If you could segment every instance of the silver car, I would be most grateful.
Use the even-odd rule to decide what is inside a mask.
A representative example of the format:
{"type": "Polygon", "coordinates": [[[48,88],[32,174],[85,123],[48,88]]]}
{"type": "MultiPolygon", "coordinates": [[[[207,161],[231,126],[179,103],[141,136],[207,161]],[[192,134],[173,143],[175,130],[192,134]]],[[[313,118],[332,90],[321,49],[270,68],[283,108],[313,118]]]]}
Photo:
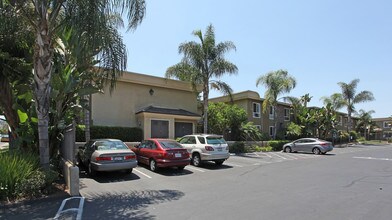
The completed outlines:
{"type": "Polygon", "coordinates": [[[324,154],[328,152],[333,150],[333,148],[332,143],[327,141],[316,138],[302,138],[289,143],[288,143],[283,146],[283,152],[288,152],[286,153],[295,152],[308,152],[316,154],[324,154]]]}
{"type": "Polygon", "coordinates": [[[114,139],[98,139],[96,140],[91,140],[84,145],[80,147],[77,155],[77,159],[79,163],[85,165],[89,174],[93,176],[97,171],[109,171],[126,170],[130,173],[137,165],[137,161],[135,153],[128,148],[127,145],[120,140],[114,139]]]}

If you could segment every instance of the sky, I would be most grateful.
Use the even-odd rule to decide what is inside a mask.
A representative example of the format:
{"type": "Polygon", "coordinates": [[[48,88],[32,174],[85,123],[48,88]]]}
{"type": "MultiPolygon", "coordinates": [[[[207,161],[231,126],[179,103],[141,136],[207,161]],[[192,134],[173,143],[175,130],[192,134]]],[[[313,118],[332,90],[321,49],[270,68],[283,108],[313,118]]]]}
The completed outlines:
{"type": "MultiPolygon", "coordinates": [[[[199,40],[191,34],[195,30],[200,30],[204,33],[209,23],[215,27],[216,42],[232,41],[237,49],[226,54],[226,58],[238,67],[238,75],[227,75],[219,79],[231,85],[234,93],[250,90],[257,91],[262,98],[266,89],[262,86],[256,87],[256,79],[271,71],[283,69],[296,79],[297,85],[291,92],[281,95],[299,97],[308,93],[312,98],[309,106],[324,106],[320,98],[341,92],[338,82],[350,83],[354,79],[360,79],[356,92],[367,90],[374,94],[375,101],[355,105],[356,110],[374,111],[373,118],[387,117],[392,116],[392,99],[391,95],[392,79],[390,71],[392,70],[392,1],[388,0],[273,0],[245,0],[241,1],[227,0],[170,0],[166,1],[146,0],[146,16],[141,25],[134,31],[127,32],[121,31],[128,51],[127,71],[163,77],[167,68],[179,62],[183,56],[178,53],[178,46],[184,42],[199,40]]],[[[221,96],[220,92],[212,91],[209,98],[221,96]]],[[[347,112],[344,108],[340,112],[347,112]]]]}

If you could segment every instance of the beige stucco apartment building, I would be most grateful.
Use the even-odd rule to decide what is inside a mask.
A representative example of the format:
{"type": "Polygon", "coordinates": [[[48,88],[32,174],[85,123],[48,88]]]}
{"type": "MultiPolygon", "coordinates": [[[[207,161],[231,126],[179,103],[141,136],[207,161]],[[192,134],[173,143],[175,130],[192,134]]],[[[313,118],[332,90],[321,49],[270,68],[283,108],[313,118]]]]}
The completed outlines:
{"type": "MultiPolygon", "coordinates": [[[[266,113],[263,113],[262,106],[263,100],[257,92],[248,90],[241,92],[232,94],[233,103],[244,109],[247,113],[248,121],[252,122],[256,126],[263,132],[273,136],[274,130],[275,129],[274,114],[275,114],[272,107],[268,109],[266,113]]],[[[279,102],[276,110],[278,114],[276,126],[278,130],[286,128],[290,120],[291,115],[290,112],[290,104],[279,102]]],[[[210,102],[223,102],[227,103],[231,102],[229,95],[209,99],[210,102]]]]}
{"type": "Polygon", "coordinates": [[[125,72],[117,82],[115,90],[110,94],[108,87],[105,89],[103,94],[93,94],[91,102],[91,116],[93,125],[132,127],[139,127],[143,129],[144,133],[144,138],[156,137],[157,138],[171,138],[171,139],[195,132],[197,124],[201,117],[197,112],[197,94],[192,88],[190,84],[185,82],[130,72],[125,72]]]}
{"type": "Polygon", "coordinates": [[[392,118],[375,118],[371,120],[376,124],[376,127],[378,128],[374,129],[375,131],[375,135],[374,139],[379,140],[392,139],[392,118]]]}

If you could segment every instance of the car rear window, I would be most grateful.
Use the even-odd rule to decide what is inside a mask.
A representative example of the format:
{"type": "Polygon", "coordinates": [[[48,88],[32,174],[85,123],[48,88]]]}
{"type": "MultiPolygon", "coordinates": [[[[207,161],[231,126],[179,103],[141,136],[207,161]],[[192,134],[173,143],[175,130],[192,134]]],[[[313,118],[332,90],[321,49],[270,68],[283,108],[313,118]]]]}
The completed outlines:
{"type": "Polygon", "coordinates": [[[179,148],[183,148],[182,145],[181,145],[178,143],[174,141],[159,141],[160,145],[165,149],[179,148]]]}
{"type": "Polygon", "coordinates": [[[225,139],[224,141],[223,137],[206,137],[207,141],[207,144],[226,144],[225,139]]]}
{"type": "Polygon", "coordinates": [[[123,142],[119,141],[99,141],[95,143],[95,145],[97,150],[121,150],[128,149],[128,148],[123,142]]]}

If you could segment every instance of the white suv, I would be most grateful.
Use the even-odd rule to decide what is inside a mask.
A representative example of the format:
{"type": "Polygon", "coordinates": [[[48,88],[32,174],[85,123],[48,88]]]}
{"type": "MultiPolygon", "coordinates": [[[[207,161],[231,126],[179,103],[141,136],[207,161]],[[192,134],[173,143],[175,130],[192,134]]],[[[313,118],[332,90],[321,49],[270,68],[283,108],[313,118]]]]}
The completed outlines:
{"type": "Polygon", "coordinates": [[[200,166],[203,161],[214,161],[217,165],[221,165],[225,160],[229,158],[230,154],[229,153],[229,149],[228,145],[222,136],[218,135],[206,134],[194,134],[192,135],[187,135],[181,138],[178,142],[186,148],[190,154],[191,158],[191,161],[194,166],[200,166]]]}

